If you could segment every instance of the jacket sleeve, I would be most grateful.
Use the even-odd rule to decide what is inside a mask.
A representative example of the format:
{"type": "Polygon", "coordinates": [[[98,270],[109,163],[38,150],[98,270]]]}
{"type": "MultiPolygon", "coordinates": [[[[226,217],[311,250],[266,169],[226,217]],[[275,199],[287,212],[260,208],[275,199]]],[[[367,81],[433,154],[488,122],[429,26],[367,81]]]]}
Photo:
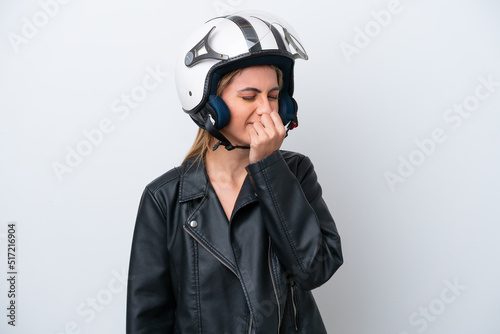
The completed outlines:
{"type": "Polygon", "coordinates": [[[127,290],[127,297],[126,334],[166,334],[174,332],[174,326],[175,302],[172,288],[168,253],[166,245],[166,225],[165,216],[150,190],[146,188],[143,194],[139,208],[133,237],[129,269],[129,274],[127,290]]]}
{"type": "Polygon", "coordinates": [[[299,160],[290,167],[287,163],[279,150],[269,156],[247,167],[247,171],[252,182],[255,192],[259,199],[265,224],[279,259],[300,287],[305,290],[311,290],[326,282],[343,263],[340,239],[335,223],[322,197],[322,189],[317,181],[317,177],[310,159],[301,155],[295,156],[299,160]]]}

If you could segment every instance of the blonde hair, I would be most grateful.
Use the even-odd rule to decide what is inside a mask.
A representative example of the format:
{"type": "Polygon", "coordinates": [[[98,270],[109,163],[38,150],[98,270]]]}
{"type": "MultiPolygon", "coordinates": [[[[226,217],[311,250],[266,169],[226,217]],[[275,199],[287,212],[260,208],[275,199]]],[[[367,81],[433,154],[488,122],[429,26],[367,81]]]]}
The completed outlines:
{"type": "MultiPolygon", "coordinates": [[[[215,143],[213,142],[216,140],[206,129],[199,128],[194,141],[191,147],[183,161],[182,164],[185,164],[188,159],[194,158],[193,163],[198,163],[204,160],[207,153],[215,143]]],[[[219,81],[216,93],[219,96],[221,96],[224,89],[229,85],[233,78],[242,72],[244,68],[239,68],[228,73],[223,76],[219,81]]],[[[268,66],[276,71],[278,84],[280,91],[283,85],[283,74],[281,70],[277,67],[273,65],[260,65],[263,66],[268,66]]]]}

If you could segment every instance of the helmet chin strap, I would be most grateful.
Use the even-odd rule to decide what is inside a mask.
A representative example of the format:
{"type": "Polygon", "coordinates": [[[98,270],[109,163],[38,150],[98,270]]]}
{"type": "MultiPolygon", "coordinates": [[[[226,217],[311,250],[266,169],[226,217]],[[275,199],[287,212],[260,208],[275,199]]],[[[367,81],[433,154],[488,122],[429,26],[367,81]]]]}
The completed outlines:
{"type": "Polygon", "coordinates": [[[226,137],[214,126],[214,121],[210,114],[206,119],[205,124],[205,129],[214,137],[219,140],[214,146],[212,150],[214,151],[222,144],[226,149],[226,150],[230,151],[236,148],[241,149],[250,149],[250,147],[248,146],[232,145],[226,137]]]}

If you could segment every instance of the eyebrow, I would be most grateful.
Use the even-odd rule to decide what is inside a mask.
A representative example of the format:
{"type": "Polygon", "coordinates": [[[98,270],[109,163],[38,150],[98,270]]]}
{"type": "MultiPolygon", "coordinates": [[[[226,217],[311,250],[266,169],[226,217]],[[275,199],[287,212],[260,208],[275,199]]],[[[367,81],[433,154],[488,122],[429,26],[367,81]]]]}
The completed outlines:
{"type": "MultiPolygon", "coordinates": [[[[258,93],[262,93],[262,91],[256,88],[252,87],[247,87],[245,88],[237,91],[240,93],[241,92],[245,92],[250,91],[258,93]]],[[[273,88],[268,92],[276,91],[278,91],[280,90],[278,86],[277,86],[273,88]]]]}

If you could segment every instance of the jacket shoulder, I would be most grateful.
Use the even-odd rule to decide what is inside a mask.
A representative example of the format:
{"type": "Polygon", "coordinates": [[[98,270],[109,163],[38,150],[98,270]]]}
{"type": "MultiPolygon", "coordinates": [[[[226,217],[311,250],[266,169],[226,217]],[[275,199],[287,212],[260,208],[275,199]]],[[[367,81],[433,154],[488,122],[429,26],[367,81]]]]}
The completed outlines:
{"type": "Polygon", "coordinates": [[[295,161],[299,161],[299,162],[308,157],[302,153],[284,150],[280,150],[281,153],[283,157],[287,163],[291,163],[295,161]]]}
{"type": "Polygon", "coordinates": [[[158,191],[158,190],[166,187],[170,187],[173,183],[177,183],[180,180],[181,174],[179,170],[182,167],[174,167],[168,171],[158,177],[149,183],[146,187],[150,192],[154,193],[158,191]]]}
{"type": "Polygon", "coordinates": [[[312,163],[308,156],[305,155],[301,153],[283,150],[280,150],[281,153],[290,170],[295,171],[296,171],[300,168],[307,168],[305,169],[312,167],[312,163]]]}

